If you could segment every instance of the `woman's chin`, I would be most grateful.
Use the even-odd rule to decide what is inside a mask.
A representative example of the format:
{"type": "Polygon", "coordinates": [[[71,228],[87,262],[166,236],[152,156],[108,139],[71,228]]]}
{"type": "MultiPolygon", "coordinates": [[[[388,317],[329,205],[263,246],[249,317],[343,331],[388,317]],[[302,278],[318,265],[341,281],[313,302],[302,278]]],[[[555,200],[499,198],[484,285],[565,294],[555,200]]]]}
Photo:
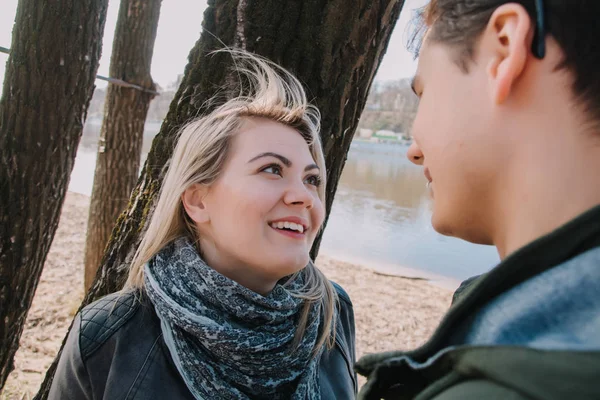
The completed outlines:
{"type": "Polygon", "coordinates": [[[309,258],[308,254],[299,255],[295,256],[288,253],[289,254],[284,254],[269,261],[272,263],[275,261],[276,265],[273,266],[275,271],[281,272],[282,277],[290,275],[297,272],[301,270],[307,266],[309,262],[309,258]]]}

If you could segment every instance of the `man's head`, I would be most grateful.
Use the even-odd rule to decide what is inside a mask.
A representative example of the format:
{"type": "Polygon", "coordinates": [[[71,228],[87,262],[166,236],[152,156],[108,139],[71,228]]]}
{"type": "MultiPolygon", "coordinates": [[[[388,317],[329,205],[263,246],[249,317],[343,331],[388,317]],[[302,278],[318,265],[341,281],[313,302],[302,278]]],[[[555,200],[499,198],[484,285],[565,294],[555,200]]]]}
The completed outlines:
{"type": "Polygon", "coordinates": [[[498,0],[433,0],[419,16],[424,39],[420,40],[419,66],[412,87],[421,99],[413,130],[414,143],[407,154],[412,161],[425,167],[434,200],[433,226],[441,233],[459,237],[476,243],[497,244],[498,232],[512,203],[527,202],[539,197],[546,188],[540,187],[545,169],[551,173],[547,164],[568,162],[580,144],[592,140],[594,133],[600,139],[600,22],[600,2],[595,0],[522,0],[513,2],[498,0]],[[544,58],[534,56],[537,20],[540,15],[544,16],[546,32],[544,58]],[[536,3],[544,3],[542,14],[536,3]]]}

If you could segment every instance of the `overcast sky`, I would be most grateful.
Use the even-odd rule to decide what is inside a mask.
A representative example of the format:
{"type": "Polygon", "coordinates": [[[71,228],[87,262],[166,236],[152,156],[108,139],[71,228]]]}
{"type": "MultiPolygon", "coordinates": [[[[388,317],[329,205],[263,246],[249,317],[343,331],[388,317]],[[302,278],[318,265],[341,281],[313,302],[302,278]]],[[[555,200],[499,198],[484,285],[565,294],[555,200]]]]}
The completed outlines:
{"type": "MultiPolygon", "coordinates": [[[[183,73],[187,60],[188,53],[200,35],[202,17],[206,4],[206,0],[163,0],[162,5],[151,71],[153,79],[164,88],[170,83],[176,80],[178,74],[183,73]]],[[[376,80],[386,81],[413,76],[416,64],[411,55],[405,48],[406,36],[406,26],[414,9],[424,4],[427,0],[406,0],[406,4],[393,34],[386,54],[379,69],[376,80]]],[[[103,49],[98,74],[108,76],[110,57],[119,4],[119,0],[110,0],[104,38],[103,49]]],[[[2,11],[0,15],[0,46],[8,48],[11,46],[11,36],[18,0],[2,0],[2,11]]],[[[5,65],[9,55],[0,52],[0,82],[4,81],[5,65]]],[[[104,81],[97,80],[95,84],[99,87],[107,86],[104,81]]]]}

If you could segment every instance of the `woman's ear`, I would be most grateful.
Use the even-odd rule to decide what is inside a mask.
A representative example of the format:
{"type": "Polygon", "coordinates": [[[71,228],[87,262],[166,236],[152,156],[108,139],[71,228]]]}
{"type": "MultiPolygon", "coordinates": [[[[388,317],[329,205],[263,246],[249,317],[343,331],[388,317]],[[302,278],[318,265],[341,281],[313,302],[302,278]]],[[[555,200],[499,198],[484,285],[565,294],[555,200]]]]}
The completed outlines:
{"type": "Polygon", "coordinates": [[[200,184],[193,184],[185,190],[181,196],[181,199],[186,213],[196,224],[204,224],[210,221],[209,213],[205,203],[205,198],[208,191],[208,187],[200,184]]]}
{"type": "Polygon", "coordinates": [[[491,59],[487,69],[493,100],[496,104],[501,104],[506,100],[523,73],[527,62],[533,36],[533,25],[525,8],[519,4],[509,3],[497,8],[491,17],[485,32],[484,42],[491,46],[491,59]]]}

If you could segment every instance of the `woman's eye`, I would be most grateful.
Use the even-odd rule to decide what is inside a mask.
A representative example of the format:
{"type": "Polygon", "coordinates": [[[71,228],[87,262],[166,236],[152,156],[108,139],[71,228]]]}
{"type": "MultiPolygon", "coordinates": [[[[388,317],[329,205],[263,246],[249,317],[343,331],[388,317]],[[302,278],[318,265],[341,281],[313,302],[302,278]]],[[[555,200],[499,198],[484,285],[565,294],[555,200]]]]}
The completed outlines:
{"type": "Polygon", "coordinates": [[[282,176],[282,170],[280,166],[278,165],[269,165],[261,170],[261,172],[265,172],[271,174],[282,176]]]}
{"type": "Polygon", "coordinates": [[[316,187],[318,187],[320,186],[322,181],[319,175],[312,175],[308,177],[305,180],[306,183],[312,185],[316,187]]]}

